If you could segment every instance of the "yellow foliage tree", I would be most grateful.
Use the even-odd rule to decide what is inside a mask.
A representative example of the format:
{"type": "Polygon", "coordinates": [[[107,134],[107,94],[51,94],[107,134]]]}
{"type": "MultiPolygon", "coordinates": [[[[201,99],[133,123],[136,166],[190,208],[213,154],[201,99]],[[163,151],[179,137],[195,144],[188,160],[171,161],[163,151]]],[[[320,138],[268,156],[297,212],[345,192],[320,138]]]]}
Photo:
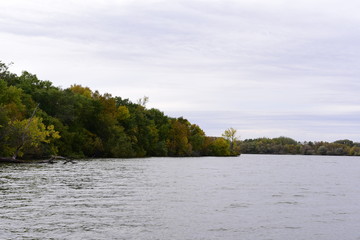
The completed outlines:
{"type": "Polygon", "coordinates": [[[80,86],[82,85],[73,84],[75,85],[71,85],[70,89],[73,93],[77,94],[82,95],[88,98],[92,98],[92,94],[93,94],[91,90],[89,89],[91,88],[80,86]]]}
{"type": "Polygon", "coordinates": [[[128,108],[125,106],[119,106],[117,110],[117,117],[119,121],[125,120],[129,118],[130,117],[130,113],[128,108]]]}
{"type": "Polygon", "coordinates": [[[42,119],[37,117],[33,117],[29,119],[11,121],[8,123],[7,130],[7,152],[12,153],[12,157],[14,160],[18,156],[23,156],[24,152],[24,149],[32,147],[36,148],[42,143],[50,143],[52,140],[60,138],[59,132],[55,130],[53,125],[46,126],[42,123],[42,119]]]}
{"type": "Polygon", "coordinates": [[[223,134],[222,135],[230,144],[230,151],[232,155],[236,155],[240,154],[240,149],[237,145],[236,141],[238,140],[237,134],[237,130],[233,128],[228,128],[230,129],[225,130],[223,134]]]}

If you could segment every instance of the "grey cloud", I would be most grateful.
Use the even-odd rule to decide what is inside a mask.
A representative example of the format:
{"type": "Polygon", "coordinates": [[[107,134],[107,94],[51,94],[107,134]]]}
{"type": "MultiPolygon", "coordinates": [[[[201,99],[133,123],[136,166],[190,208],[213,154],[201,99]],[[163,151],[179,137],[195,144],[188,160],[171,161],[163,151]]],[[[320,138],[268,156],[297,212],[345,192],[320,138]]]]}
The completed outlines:
{"type": "Polygon", "coordinates": [[[6,46],[12,46],[13,51],[3,51],[15,56],[11,61],[30,59],[35,70],[49,73],[46,78],[58,85],[81,83],[90,87],[136,99],[148,93],[154,107],[160,106],[166,111],[172,111],[196,121],[214,134],[230,126],[245,127],[247,134],[257,136],[263,133],[275,134],[288,133],[306,137],[311,132],[327,135],[332,132],[354,135],[359,116],[357,111],[343,111],[341,107],[356,105],[359,101],[359,48],[358,13],[353,9],[358,3],[351,1],[354,5],[337,1],[300,1],[290,3],[286,1],[125,1],[123,5],[116,1],[89,1],[85,2],[69,1],[57,1],[52,7],[39,0],[36,6],[29,4],[14,4],[2,5],[8,10],[0,16],[0,36],[6,36],[6,46]],[[256,132],[256,125],[263,130],[256,132]],[[34,57],[34,53],[39,53],[40,57],[34,57]],[[59,73],[55,68],[64,69],[59,73]],[[19,44],[29,44],[28,48],[19,44]]]}

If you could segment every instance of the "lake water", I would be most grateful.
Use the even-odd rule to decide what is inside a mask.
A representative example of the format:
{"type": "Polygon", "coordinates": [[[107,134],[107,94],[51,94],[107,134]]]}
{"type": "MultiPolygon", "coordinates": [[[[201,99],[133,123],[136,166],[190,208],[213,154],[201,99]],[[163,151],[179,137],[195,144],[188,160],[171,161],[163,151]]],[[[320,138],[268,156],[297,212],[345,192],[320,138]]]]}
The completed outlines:
{"type": "Polygon", "coordinates": [[[360,158],[345,157],[243,155],[239,157],[227,158],[158,158],[136,159],[108,159],[80,161],[76,164],[52,164],[0,165],[0,239],[159,239],[170,240],[201,239],[282,240],[312,239],[319,240],[360,239],[360,158]]]}

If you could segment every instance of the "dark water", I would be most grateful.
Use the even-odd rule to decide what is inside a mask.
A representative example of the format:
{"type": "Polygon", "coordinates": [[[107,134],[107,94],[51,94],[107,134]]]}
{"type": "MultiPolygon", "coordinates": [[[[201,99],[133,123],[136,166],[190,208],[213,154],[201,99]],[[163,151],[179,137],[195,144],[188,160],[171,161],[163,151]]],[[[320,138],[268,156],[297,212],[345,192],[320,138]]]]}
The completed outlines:
{"type": "Polygon", "coordinates": [[[319,240],[360,239],[360,158],[348,157],[271,156],[262,155],[244,155],[236,158],[160,158],[138,159],[110,159],[83,161],[73,164],[0,165],[0,239],[197,239],[237,239],[254,240],[263,239],[286,240],[290,239],[319,240]]]}

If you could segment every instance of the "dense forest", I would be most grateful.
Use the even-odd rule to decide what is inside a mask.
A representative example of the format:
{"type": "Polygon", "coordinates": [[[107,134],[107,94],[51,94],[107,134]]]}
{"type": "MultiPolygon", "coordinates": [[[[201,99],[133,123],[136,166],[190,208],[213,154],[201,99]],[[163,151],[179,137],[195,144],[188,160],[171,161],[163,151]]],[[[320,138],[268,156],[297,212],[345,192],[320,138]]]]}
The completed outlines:
{"type": "Polygon", "coordinates": [[[48,156],[57,155],[76,158],[91,157],[111,157],[118,158],[160,156],[226,156],[239,155],[239,148],[236,144],[235,129],[229,129],[225,131],[223,137],[207,137],[201,128],[182,117],[174,118],[167,116],[159,109],[146,109],[147,97],[140,99],[135,103],[120,97],[114,97],[109,93],[101,94],[86,87],[75,84],[66,89],[53,86],[52,82],[40,80],[35,75],[25,71],[18,75],[9,71],[9,66],[0,61],[0,157],[25,158],[43,158],[48,156]]]}
{"type": "Polygon", "coordinates": [[[330,143],[321,141],[317,142],[298,142],[293,139],[286,137],[273,138],[273,139],[268,138],[248,139],[237,143],[239,144],[242,153],[251,154],[291,154],[314,155],[332,155],[355,156],[360,156],[360,143],[356,143],[350,140],[338,140],[334,142],[330,143]]]}

